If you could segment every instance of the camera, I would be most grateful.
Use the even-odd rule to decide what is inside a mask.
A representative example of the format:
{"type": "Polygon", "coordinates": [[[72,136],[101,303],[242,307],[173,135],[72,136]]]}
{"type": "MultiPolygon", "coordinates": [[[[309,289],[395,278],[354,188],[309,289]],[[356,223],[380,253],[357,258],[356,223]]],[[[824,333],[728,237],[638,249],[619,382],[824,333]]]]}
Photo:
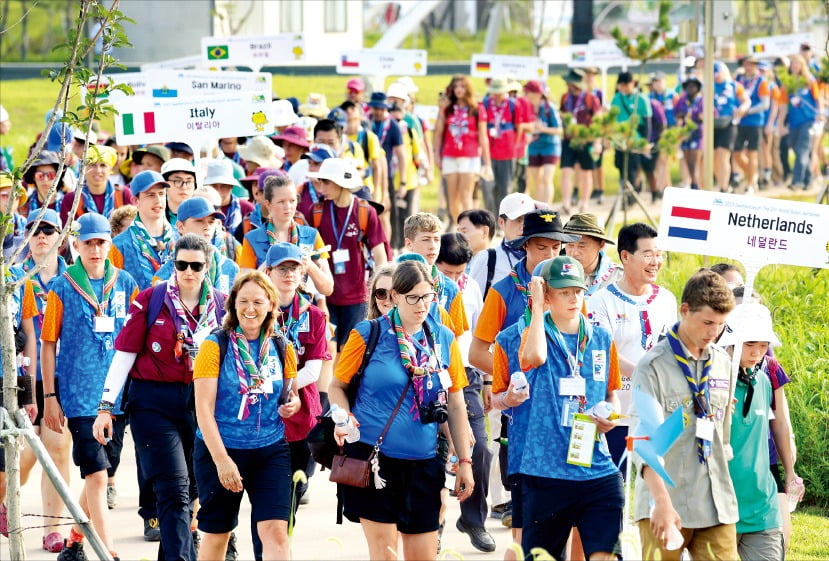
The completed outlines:
{"type": "Polygon", "coordinates": [[[418,404],[420,419],[423,424],[436,423],[442,423],[448,421],[447,391],[443,389],[436,392],[437,396],[433,400],[418,404]]]}

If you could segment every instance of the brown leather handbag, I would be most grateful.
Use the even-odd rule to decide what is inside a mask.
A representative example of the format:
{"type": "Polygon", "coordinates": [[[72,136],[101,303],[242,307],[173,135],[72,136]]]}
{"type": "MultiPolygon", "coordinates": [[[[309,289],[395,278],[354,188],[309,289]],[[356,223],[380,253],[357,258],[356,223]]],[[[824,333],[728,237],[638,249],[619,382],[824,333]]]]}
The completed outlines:
{"type": "MultiPolygon", "coordinates": [[[[329,480],[336,483],[366,489],[369,485],[370,474],[374,466],[377,473],[379,469],[379,450],[384,438],[403,402],[408,391],[409,383],[405,386],[393,412],[376,442],[373,450],[366,460],[349,457],[345,454],[344,448],[340,446],[340,453],[334,455],[329,480]]],[[[384,483],[376,472],[375,474],[376,486],[381,489],[384,483]]]]}

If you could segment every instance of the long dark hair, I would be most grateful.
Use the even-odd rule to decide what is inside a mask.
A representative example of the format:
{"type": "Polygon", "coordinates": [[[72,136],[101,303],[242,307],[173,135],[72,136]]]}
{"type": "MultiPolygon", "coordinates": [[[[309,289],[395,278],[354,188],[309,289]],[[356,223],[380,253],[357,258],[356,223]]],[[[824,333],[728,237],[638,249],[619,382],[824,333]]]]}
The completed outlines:
{"type": "Polygon", "coordinates": [[[454,75],[446,89],[445,94],[450,103],[446,106],[445,115],[449,116],[453,110],[453,108],[460,100],[468,106],[471,114],[477,118],[477,100],[469,77],[465,75],[454,75]],[[454,92],[454,87],[457,82],[461,82],[465,88],[466,94],[463,99],[457,98],[454,92]]]}

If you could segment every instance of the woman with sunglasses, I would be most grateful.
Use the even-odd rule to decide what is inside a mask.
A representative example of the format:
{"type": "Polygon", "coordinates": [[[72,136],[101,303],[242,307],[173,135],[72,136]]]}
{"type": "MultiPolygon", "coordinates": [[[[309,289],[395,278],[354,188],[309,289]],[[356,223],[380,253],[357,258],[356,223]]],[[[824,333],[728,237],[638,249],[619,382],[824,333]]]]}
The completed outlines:
{"type": "Polygon", "coordinates": [[[282,419],[293,416],[301,405],[295,388],[297,359],[293,347],[278,335],[274,336],[275,311],[280,301],[272,282],[262,271],[251,271],[237,278],[228,298],[227,313],[221,330],[214,331],[202,345],[195,362],[195,397],[198,427],[194,456],[194,467],[201,498],[201,508],[198,515],[199,528],[204,533],[198,557],[204,560],[224,559],[230,534],[237,523],[243,490],[247,492],[251,505],[251,522],[255,523],[263,545],[263,559],[290,559],[288,532],[291,489],[290,458],[282,419]]]}
{"type": "Polygon", "coordinates": [[[192,476],[192,461],[196,424],[193,402],[193,362],[201,342],[220,325],[225,312],[224,297],[205,280],[206,266],[211,251],[207,241],[194,234],[186,234],[176,241],[173,256],[176,272],[171,280],[142,291],[130,308],[130,317],[115,341],[116,353],[107,376],[93,429],[94,438],[104,445],[112,433],[112,405],[129,377],[130,381],[124,409],[129,415],[139,461],[145,477],[155,492],[161,540],[159,559],[195,559],[194,541],[191,532],[192,503],[196,498],[195,482],[192,476]]]}
{"type": "Polygon", "coordinates": [[[438,424],[446,419],[460,460],[455,490],[460,500],[468,499],[474,487],[470,453],[467,415],[462,390],[467,381],[455,336],[448,328],[427,322],[429,307],[437,296],[429,269],[422,262],[406,261],[397,266],[392,279],[391,298],[395,306],[388,314],[379,318],[379,336],[371,358],[364,370],[355,403],[349,403],[346,394],[350,381],[362,362],[370,329],[369,322],[360,322],[351,333],[341,353],[329,391],[329,400],[352,414],[360,426],[360,441],[344,444],[348,429],[335,429],[335,437],[348,456],[366,459],[376,450],[378,462],[372,461],[373,475],[367,489],[341,485],[345,517],[354,522],[360,522],[367,540],[371,559],[392,559],[397,548],[399,531],[402,535],[405,559],[435,559],[437,554],[441,491],[445,482],[444,463],[436,454],[438,424]]]}
{"type": "Polygon", "coordinates": [[[57,153],[43,150],[27,170],[23,177],[25,185],[31,189],[29,201],[19,212],[25,216],[29,216],[36,210],[43,207],[51,209],[59,209],[63,194],[63,175],[62,173],[55,191],[49,199],[48,194],[55,181],[60,165],[60,159],[57,153]]]}
{"type": "Polygon", "coordinates": [[[395,269],[395,265],[386,265],[376,271],[369,284],[369,298],[367,320],[376,319],[390,312],[394,307],[391,297],[392,282],[393,274],[395,269]]]}
{"type": "MultiPolygon", "coordinates": [[[[67,267],[62,257],[50,251],[60,236],[60,223],[57,211],[49,209],[30,212],[26,227],[28,231],[35,228],[29,243],[29,251],[21,267],[27,273],[39,265],[44,267],[31,278],[37,313],[33,319],[38,358],[40,353],[40,337],[46,305],[46,298],[54,279],[58,278],[65,272],[67,267]],[[41,222],[35,227],[35,223],[39,218],[41,222]]],[[[69,456],[71,437],[68,430],[58,433],[48,428],[42,418],[45,407],[43,401],[43,386],[39,360],[37,363],[35,392],[38,409],[38,415],[33,422],[35,433],[39,435],[46,449],[65,481],[69,481],[70,473],[69,456]]],[[[55,553],[60,552],[63,546],[63,540],[58,523],[63,513],[63,501],[44,472],[41,482],[41,490],[44,526],[42,546],[44,550],[55,553]]],[[[30,447],[24,447],[21,457],[21,482],[25,483],[36,460],[30,447]]]]}

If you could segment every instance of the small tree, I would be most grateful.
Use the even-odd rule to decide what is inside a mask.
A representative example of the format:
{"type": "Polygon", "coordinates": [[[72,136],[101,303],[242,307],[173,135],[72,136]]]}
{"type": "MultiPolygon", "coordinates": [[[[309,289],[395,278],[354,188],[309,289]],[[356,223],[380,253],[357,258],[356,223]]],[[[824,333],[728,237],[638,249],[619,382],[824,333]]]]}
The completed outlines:
{"type": "MultiPolygon", "coordinates": [[[[97,0],[78,0],[78,14],[65,42],[56,46],[54,50],[63,53],[65,62],[59,69],[44,71],[44,75],[61,84],[49,121],[25,162],[18,168],[4,172],[16,187],[42,149],[54,124],[59,121],[71,127],[89,132],[95,119],[115,113],[105,96],[100,97],[103,71],[113,68],[124,68],[110,54],[113,48],[123,48],[131,46],[124,31],[124,22],[134,22],[117,9],[120,0],[113,0],[109,8],[97,0]],[[84,67],[83,63],[93,50],[99,39],[104,44],[94,69],[84,67]],[[95,36],[87,37],[85,31],[87,21],[97,20],[102,23],[95,36]],[[80,105],[70,109],[73,88],[80,93],[80,105]]],[[[5,274],[0,274],[0,339],[3,361],[3,405],[14,423],[18,409],[16,363],[14,348],[13,318],[9,312],[10,299],[23,283],[41,269],[36,266],[18,281],[8,281],[5,274]]],[[[26,559],[20,520],[19,483],[19,448],[16,438],[7,438],[5,444],[10,552],[11,559],[26,559]]],[[[13,188],[8,208],[0,209],[0,237],[5,238],[13,229],[13,217],[11,210],[18,198],[17,188],[13,188]]],[[[0,269],[5,273],[7,267],[15,263],[27,245],[42,216],[41,210],[35,223],[8,261],[0,254],[0,269]]],[[[62,162],[43,208],[54,198],[65,166],[62,162]]],[[[55,253],[63,243],[70,230],[67,226],[51,251],[55,253]]],[[[78,176],[83,178],[86,159],[85,147],[78,176]]],[[[75,216],[81,197],[75,197],[70,216],[75,216]]],[[[128,94],[133,92],[128,86],[118,85],[114,87],[128,94]]],[[[61,145],[61,153],[65,152],[65,144],[61,145]]]]}

